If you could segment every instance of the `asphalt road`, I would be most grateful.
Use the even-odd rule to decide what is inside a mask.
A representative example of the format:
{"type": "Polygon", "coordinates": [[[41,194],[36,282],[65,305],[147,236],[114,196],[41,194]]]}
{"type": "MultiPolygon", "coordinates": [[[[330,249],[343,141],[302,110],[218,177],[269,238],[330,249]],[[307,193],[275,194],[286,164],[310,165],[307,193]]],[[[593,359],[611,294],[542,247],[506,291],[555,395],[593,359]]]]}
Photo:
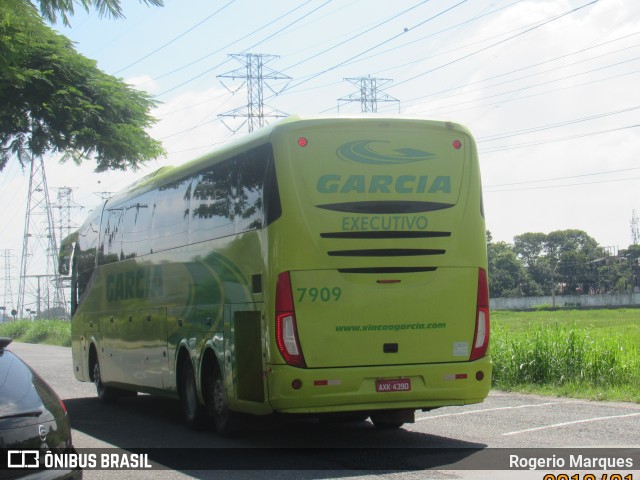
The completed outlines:
{"type": "MultiPolygon", "coordinates": [[[[231,439],[221,438],[211,431],[193,432],[183,425],[177,401],[144,395],[119,401],[114,405],[103,405],[96,397],[93,384],[77,382],[72,375],[70,348],[14,343],[9,347],[43,376],[65,401],[71,420],[75,445],[79,448],[158,448],[153,461],[160,464],[172,464],[164,455],[168,452],[183,452],[188,459],[197,447],[205,455],[219,454],[222,463],[232,461],[253,470],[212,471],[188,469],[125,472],[98,470],[85,471],[86,479],[140,478],[157,480],[173,478],[297,478],[320,479],[328,478],[447,479],[470,478],[478,479],[509,478],[542,479],[552,470],[522,471],[493,471],[483,465],[492,458],[475,456],[476,448],[486,452],[532,453],[522,449],[544,449],[546,455],[560,448],[575,448],[577,452],[586,452],[588,448],[621,448],[620,453],[631,453],[637,459],[632,467],[618,472],[633,475],[624,479],[640,479],[640,404],[600,402],[497,392],[492,392],[485,403],[463,407],[452,407],[417,413],[416,422],[398,430],[386,431],[375,429],[371,423],[326,423],[311,419],[295,419],[275,417],[245,419],[240,432],[231,439]],[[423,456],[433,452],[441,454],[437,470],[423,470],[419,466],[426,464],[423,456]],[[396,459],[402,471],[391,471],[396,459]],[[457,449],[452,456],[446,454],[448,448],[457,449]],[[266,468],[258,468],[263,461],[266,468]]],[[[578,471],[581,480],[596,469],[578,471]]]]}

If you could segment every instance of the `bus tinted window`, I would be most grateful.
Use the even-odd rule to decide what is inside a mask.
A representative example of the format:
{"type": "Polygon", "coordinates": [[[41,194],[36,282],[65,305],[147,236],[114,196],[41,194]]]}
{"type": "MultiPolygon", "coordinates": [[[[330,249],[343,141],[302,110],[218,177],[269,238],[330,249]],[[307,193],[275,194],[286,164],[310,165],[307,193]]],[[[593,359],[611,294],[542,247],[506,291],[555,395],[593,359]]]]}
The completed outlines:
{"type": "Polygon", "coordinates": [[[79,230],[78,234],[78,238],[74,252],[74,275],[77,287],[77,300],[81,302],[83,293],[86,291],[90,279],[95,269],[96,263],[96,250],[99,236],[100,210],[99,208],[79,230]]]}
{"type": "Polygon", "coordinates": [[[265,174],[269,160],[270,152],[270,146],[263,146],[248,152],[236,159],[236,168],[238,172],[238,181],[235,193],[235,211],[236,233],[262,228],[264,223],[263,202],[263,194],[265,179],[265,174]]]}
{"type": "Polygon", "coordinates": [[[149,231],[152,211],[150,201],[151,194],[148,193],[127,202],[124,208],[123,235],[121,247],[121,252],[124,259],[132,258],[150,253],[149,231]]]}
{"type": "Polygon", "coordinates": [[[186,178],[163,186],[153,192],[153,197],[150,202],[151,206],[152,226],[151,245],[154,252],[165,250],[187,244],[187,240],[189,220],[189,213],[191,197],[191,178],[186,178]]]}
{"type": "Polygon", "coordinates": [[[195,181],[191,210],[189,242],[193,243],[226,236],[234,233],[232,201],[232,187],[235,175],[234,162],[229,160],[208,168],[198,175],[195,181]]]}
{"type": "Polygon", "coordinates": [[[122,205],[107,207],[104,213],[102,220],[102,230],[99,261],[99,265],[116,262],[120,260],[120,256],[122,241],[122,236],[124,215],[125,211],[122,205]]]}

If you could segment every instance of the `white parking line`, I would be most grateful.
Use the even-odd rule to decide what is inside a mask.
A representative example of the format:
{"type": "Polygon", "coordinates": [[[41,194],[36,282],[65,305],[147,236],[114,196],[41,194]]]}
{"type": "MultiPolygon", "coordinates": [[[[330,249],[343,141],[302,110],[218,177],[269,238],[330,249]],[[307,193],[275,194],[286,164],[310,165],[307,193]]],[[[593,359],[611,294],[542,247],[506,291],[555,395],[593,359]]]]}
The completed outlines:
{"type": "Polygon", "coordinates": [[[551,402],[536,404],[529,404],[514,406],[499,407],[467,411],[448,414],[437,415],[425,417],[416,418],[416,422],[421,421],[441,418],[455,416],[467,415],[475,413],[517,409],[530,408],[540,407],[554,405],[561,405],[573,403],[579,403],[576,401],[563,401],[561,402],[551,402]]]}
{"type": "Polygon", "coordinates": [[[636,416],[640,416],[640,412],[630,414],[609,416],[603,417],[596,417],[587,419],[565,422],[538,427],[537,427],[504,433],[500,434],[504,436],[509,436],[514,435],[547,429],[556,428],[576,424],[586,423],[605,420],[632,417],[636,416]]]}

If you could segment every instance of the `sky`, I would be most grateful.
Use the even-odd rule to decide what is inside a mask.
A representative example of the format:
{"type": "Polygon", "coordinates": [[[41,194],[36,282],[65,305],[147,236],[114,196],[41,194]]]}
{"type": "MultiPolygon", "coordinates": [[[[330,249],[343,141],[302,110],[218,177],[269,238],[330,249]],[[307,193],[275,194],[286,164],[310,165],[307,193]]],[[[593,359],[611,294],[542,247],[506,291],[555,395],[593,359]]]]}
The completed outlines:
{"type": "MultiPolygon", "coordinates": [[[[152,113],[158,120],[148,133],[162,142],[167,154],[134,172],[94,173],[95,164],[89,161],[80,167],[59,163],[59,155],[44,158],[49,194],[54,203],[60,187],[72,187],[71,225],[78,226],[106,192],[115,192],[161,166],[180,164],[247,134],[243,117],[219,116],[247,105],[245,84],[230,74],[244,69],[242,61],[248,53],[265,55],[264,103],[272,123],[282,114],[316,115],[360,112],[360,103],[347,100],[358,95],[357,78],[373,77],[381,88],[378,114],[406,114],[461,123],[471,130],[478,142],[487,226],[495,241],[513,242],[514,235],[568,229],[583,229],[602,246],[621,250],[632,244],[631,222],[634,209],[640,216],[640,3],[634,0],[278,0],[167,0],[161,9],[131,0],[122,3],[126,19],[103,18],[78,8],[69,28],[58,23],[51,26],[74,41],[79,52],[97,61],[99,68],[154,96],[160,103],[152,113]]],[[[29,176],[16,161],[0,172],[0,252],[9,252],[13,294],[17,293],[29,176]]]]}

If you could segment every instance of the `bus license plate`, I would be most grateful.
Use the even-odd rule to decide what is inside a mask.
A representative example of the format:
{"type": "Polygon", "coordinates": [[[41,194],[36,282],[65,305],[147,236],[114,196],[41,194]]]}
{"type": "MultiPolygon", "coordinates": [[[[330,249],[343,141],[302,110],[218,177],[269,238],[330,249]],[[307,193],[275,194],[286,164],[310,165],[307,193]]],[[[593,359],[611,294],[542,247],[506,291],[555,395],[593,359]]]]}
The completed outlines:
{"type": "Polygon", "coordinates": [[[387,392],[406,392],[411,390],[411,381],[407,377],[402,379],[380,379],[376,380],[376,392],[382,393],[387,392]]]}

